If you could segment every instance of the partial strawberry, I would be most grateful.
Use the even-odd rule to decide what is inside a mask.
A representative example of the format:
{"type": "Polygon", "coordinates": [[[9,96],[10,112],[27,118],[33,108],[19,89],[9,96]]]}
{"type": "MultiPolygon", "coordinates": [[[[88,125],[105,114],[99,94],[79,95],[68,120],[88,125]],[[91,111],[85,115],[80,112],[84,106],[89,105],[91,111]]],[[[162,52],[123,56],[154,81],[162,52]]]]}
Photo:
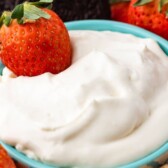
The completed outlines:
{"type": "Polygon", "coordinates": [[[128,17],[129,23],[139,26],[155,33],[159,35],[168,40],[168,1],[166,0],[131,0],[131,3],[129,8],[128,17]]]}
{"type": "Polygon", "coordinates": [[[57,14],[51,10],[44,7],[50,4],[53,0],[41,0],[38,2],[26,2],[22,4],[17,5],[12,12],[4,12],[1,17],[0,21],[1,25],[0,34],[0,46],[1,44],[0,56],[3,63],[7,67],[11,70],[18,76],[22,75],[25,76],[34,76],[39,75],[46,72],[50,72],[56,74],[64,70],[70,66],[71,62],[71,47],[69,35],[67,30],[64,24],[57,14]]]}
{"type": "Polygon", "coordinates": [[[0,147],[0,168],[16,168],[16,167],[13,161],[10,157],[6,151],[2,146],[1,144],[0,147]]]}
{"type": "Polygon", "coordinates": [[[128,10],[130,2],[130,0],[110,0],[109,3],[110,3],[111,13],[111,19],[113,20],[127,23],[128,21],[128,10]]]}

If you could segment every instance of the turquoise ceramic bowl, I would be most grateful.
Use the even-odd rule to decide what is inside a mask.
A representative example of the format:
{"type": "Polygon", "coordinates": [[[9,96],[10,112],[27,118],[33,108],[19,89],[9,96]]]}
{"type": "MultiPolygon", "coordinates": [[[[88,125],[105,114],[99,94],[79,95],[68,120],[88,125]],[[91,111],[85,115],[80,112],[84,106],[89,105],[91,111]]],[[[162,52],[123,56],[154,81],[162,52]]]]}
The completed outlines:
{"type": "MultiPolygon", "coordinates": [[[[126,24],[112,21],[98,20],[87,20],[85,21],[78,21],[70,22],[66,23],[67,28],[70,30],[96,30],[100,31],[107,30],[118,32],[133,34],[134,35],[143,38],[151,38],[157,41],[164,52],[168,55],[168,41],[152,33],[140,28],[126,24]]],[[[148,165],[155,163],[155,160],[161,156],[168,152],[168,142],[164,144],[160,147],[160,148],[154,151],[150,154],[128,164],[119,166],[121,168],[136,168],[141,166],[148,165]]],[[[19,152],[14,148],[1,142],[5,147],[11,156],[15,159],[28,166],[32,168],[61,168],[58,166],[53,166],[42,163],[38,161],[33,160],[27,157],[23,154],[19,152]]],[[[0,70],[2,69],[2,65],[0,63],[0,70]]],[[[138,143],[137,146],[138,148],[138,143]]]]}

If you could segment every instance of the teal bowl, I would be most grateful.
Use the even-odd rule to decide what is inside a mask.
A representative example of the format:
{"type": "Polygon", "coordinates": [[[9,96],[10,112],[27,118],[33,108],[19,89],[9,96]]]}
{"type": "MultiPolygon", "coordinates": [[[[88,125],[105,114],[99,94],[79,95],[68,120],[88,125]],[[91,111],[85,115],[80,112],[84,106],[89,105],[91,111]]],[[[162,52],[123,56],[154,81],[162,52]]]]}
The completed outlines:
{"type": "MultiPolygon", "coordinates": [[[[164,52],[168,55],[168,41],[150,32],[140,28],[130,25],[113,21],[97,20],[86,20],[84,21],[80,21],[68,22],[66,23],[66,27],[70,30],[96,30],[100,31],[107,30],[124,33],[131,34],[143,38],[151,38],[158,42],[158,43],[164,52]]],[[[157,166],[154,164],[158,164],[155,160],[162,156],[166,153],[168,152],[168,142],[160,146],[161,147],[150,154],[132,162],[125,165],[118,166],[118,167],[123,168],[135,168],[147,165],[152,167],[153,166],[157,166]]],[[[34,160],[31,159],[26,156],[18,151],[14,148],[2,142],[0,142],[6,149],[11,156],[18,161],[32,168],[59,168],[62,166],[57,166],[48,165],[44,163],[34,160]]],[[[0,71],[2,70],[3,66],[4,65],[0,64],[0,71]]]]}

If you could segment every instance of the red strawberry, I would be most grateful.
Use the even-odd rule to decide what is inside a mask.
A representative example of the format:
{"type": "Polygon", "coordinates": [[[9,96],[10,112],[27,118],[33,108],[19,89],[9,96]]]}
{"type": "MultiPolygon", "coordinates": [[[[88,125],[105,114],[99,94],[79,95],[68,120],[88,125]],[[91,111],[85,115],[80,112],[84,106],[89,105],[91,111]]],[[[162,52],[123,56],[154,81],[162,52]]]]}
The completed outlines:
{"type": "Polygon", "coordinates": [[[16,168],[16,167],[13,161],[8,154],[4,148],[0,145],[0,168],[16,168]]]}
{"type": "Polygon", "coordinates": [[[127,23],[128,21],[128,10],[130,2],[128,1],[124,1],[124,0],[122,1],[110,0],[111,16],[112,19],[118,21],[127,23]]]}
{"type": "Polygon", "coordinates": [[[41,2],[26,2],[15,7],[15,9],[11,13],[4,12],[1,17],[1,23],[4,22],[7,24],[3,24],[0,30],[0,41],[1,45],[0,56],[4,64],[17,75],[32,76],[39,75],[46,72],[50,72],[55,74],[60,72],[64,70],[71,65],[71,48],[70,39],[66,28],[62,21],[54,11],[44,8],[43,9],[37,8],[41,5],[43,6],[47,4],[47,2],[52,2],[52,0],[46,0],[41,2]]]}
{"type": "Polygon", "coordinates": [[[167,39],[168,39],[168,14],[166,17],[166,13],[168,10],[168,1],[164,0],[131,0],[131,3],[129,8],[128,17],[129,23],[139,26],[155,33],[167,39]]]}

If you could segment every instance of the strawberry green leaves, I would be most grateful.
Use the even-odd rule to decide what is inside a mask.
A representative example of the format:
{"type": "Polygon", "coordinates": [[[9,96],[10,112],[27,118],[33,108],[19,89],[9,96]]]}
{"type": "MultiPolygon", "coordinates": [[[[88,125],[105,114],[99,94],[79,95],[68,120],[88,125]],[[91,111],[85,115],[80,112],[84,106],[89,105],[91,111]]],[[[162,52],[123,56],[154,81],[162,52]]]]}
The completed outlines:
{"type": "Polygon", "coordinates": [[[37,7],[43,7],[50,8],[51,5],[50,4],[54,1],[52,0],[41,0],[38,2],[29,2],[30,5],[33,5],[37,7]]]}
{"type": "Polygon", "coordinates": [[[153,1],[151,0],[139,0],[133,5],[136,6],[141,6],[149,3],[153,1]]]}
{"type": "Polygon", "coordinates": [[[11,22],[11,12],[10,12],[4,11],[6,12],[3,12],[1,17],[0,18],[0,28],[4,23],[6,26],[10,26],[9,25],[11,22]]]}
{"type": "MultiPolygon", "coordinates": [[[[159,11],[161,11],[164,5],[168,4],[168,0],[160,0],[159,7],[159,11]]],[[[168,18],[168,10],[166,10],[165,15],[166,13],[166,18],[168,18]]]]}
{"type": "Polygon", "coordinates": [[[39,8],[35,6],[28,3],[25,3],[24,6],[24,18],[32,20],[36,20],[42,17],[46,19],[49,19],[50,17],[51,16],[39,8]]]}
{"type": "Polygon", "coordinates": [[[0,28],[4,23],[7,26],[9,26],[11,22],[11,19],[17,19],[17,20],[19,24],[23,24],[27,22],[31,22],[36,20],[40,18],[50,19],[50,15],[39,8],[46,8],[51,7],[51,2],[52,4],[53,0],[41,0],[37,2],[26,2],[22,4],[17,5],[12,12],[4,12],[1,17],[0,20],[0,28]]]}
{"type": "Polygon", "coordinates": [[[23,23],[27,21],[25,20],[36,20],[42,17],[46,19],[49,19],[50,17],[50,15],[45,12],[38,7],[42,7],[40,6],[44,4],[47,5],[45,4],[49,5],[47,4],[53,1],[51,0],[39,0],[41,1],[32,3],[26,2],[23,4],[17,5],[13,11],[12,14],[12,19],[18,19],[18,21],[23,21],[23,23]]]}
{"type": "Polygon", "coordinates": [[[11,15],[12,20],[13,19],[17,19],[18,23],[21,23],[21,21],[24,15],[24,5],[22,4],[18,5],[14,8],[14,9],[11,15]]]}
{"type": "Polygon", "coordinates": [[[163,5],[164,5],[168,4],[168,0],[161,0],[163,5]]]}
{"type": "Polygon", "coordinates": [[[9,25],[11,21],[11,17],[8,15],[7,15],[4,20],[3,23],[8,26],[9,26],[9,25]]]}

